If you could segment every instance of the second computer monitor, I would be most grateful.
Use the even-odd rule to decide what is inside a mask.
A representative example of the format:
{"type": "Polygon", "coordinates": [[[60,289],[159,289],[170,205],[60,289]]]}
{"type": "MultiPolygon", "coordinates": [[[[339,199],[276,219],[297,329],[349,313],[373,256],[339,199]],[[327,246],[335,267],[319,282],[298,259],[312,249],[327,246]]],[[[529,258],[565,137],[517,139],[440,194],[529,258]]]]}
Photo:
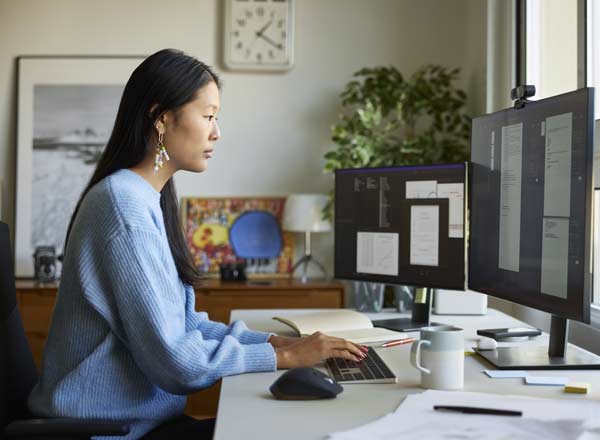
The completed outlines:
{"type": "Polygon", "coordinates": [[[465,193],[466,164],[445,164],[336,170],[335,179],[335,277],[349,280],[463,290],[465,286],[465,193]]]}

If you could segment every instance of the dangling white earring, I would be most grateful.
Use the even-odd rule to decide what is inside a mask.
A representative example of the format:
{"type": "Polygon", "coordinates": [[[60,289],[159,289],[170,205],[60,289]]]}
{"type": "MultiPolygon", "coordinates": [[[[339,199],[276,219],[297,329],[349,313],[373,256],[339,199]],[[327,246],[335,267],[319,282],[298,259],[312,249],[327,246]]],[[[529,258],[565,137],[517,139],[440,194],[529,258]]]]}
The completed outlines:
{"type": "Polygon", "coordinates": [[[159,169],[163,168],[165,161],[169,161],[170,159],[165,146],[163,140],[164,133],[159,132],[155,158],[154,165],[154,174],[158,173],[159,169]],[[164,157],[164,161],[163,160],[164,157]]]}

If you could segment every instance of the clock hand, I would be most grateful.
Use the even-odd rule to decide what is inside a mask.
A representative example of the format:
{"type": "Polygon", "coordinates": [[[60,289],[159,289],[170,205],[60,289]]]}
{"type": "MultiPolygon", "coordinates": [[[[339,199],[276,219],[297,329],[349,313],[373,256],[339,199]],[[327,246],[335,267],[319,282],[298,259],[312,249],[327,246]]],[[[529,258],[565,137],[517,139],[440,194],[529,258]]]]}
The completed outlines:
{"type": "Polygon", "coordinates": [[[264,25],[260,30],[256,32],[256,36],[259,37],[265,32],[268,27],[272,24],[273,20],[272,19],[264,25]]]}
{"type": "Polygon", "coordinates": [[[261,34],[261,35],[257,36],[263,39],[274,47],[281,50],[282,49],[282,45],[275,42],[271,39],[261,34]]]}

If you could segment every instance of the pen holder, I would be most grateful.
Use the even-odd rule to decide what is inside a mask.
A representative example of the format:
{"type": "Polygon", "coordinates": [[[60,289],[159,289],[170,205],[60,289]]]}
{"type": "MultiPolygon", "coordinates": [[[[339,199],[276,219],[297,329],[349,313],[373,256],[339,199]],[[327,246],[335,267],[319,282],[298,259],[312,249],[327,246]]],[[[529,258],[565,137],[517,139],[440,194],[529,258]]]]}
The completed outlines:
{"type": "Polygon", "coordinates": [[[378,283],[358,282],[354,282],[354,288],[355,308],[360,312],[380,312],[383,307],[385,285],[378,283]]]}

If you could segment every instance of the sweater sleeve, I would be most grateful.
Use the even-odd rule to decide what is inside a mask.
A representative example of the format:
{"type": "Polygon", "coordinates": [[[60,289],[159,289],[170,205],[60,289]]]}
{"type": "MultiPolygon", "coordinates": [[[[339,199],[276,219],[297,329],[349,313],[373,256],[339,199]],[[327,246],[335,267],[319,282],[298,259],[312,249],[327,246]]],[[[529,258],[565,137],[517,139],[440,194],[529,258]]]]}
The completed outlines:
{"type": "Polygon", "coordinates": [[[225,336],[230,335],[236,338],[243,344],[254,344],[265,343],[273,333],[269,333],[250,330],[243,321],[235,321],[229,325],[209,320],[207,312],[195,312],[195,293],[192,286],[186,284],[186,326],[189,331],[195,329],[200,330],[206,339],[211,339],[222,340],[225,336]]]}
{"type": "MultiPolygon", "coordinates": [[[[276,361],[273,347],[268,342],[249,345],[242,344],[234,335],[243,333],[244,329],[234,324],[229,332],[223,332],[222,339],[209,339],[203,332],[203,326],[188,328],[185,317],[187,304],[185,289],[178,277],[167,276],[175,268],[167,241],[156,232],[143,230],[127,229],[110,240],[106,248],[102,269],[110,295],[118,314],[118,319],[107,320],[113,323],[113,329],[125,343],[138,366],[153,383],[167,391],[176,394],[185,394],[210,385],[223,376],[259,371],[275,371],[276,361]]],[[[209,326],[205,329],[209,335],[217,333],[209,326]]]]}

